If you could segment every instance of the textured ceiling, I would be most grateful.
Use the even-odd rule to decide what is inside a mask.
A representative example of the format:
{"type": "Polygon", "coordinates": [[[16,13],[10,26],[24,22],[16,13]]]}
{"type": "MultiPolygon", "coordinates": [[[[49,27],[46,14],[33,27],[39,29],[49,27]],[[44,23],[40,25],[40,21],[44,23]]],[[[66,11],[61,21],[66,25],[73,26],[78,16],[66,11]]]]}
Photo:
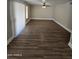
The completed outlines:
{"type": "MultiPolygon", "coordinates": [[[[48,5],[52,5],[54,3],[58,4],[65,3],[69,1],[72,1],[70,0],[46,0],[47,4],[48,5]]],[[[35,5],[41,5],[42,4],[42,0],[24,0],[30,4],[35,5]]]]}

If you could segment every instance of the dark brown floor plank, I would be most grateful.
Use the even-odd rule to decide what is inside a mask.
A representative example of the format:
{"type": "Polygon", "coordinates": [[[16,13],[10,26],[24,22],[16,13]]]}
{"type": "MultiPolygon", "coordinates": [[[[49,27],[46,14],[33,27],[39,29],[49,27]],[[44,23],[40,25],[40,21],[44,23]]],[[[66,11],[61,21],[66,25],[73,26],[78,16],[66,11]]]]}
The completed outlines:
{"type": "Polygon", "coordinates": [[[16,38],[8,45],[7,49],[8,53],[7,51],[8,57],[6,58],[11,59],[72,59],[72,51],[68,45],[68,44],[70,37],[70,33],[64,29],[60,26],[58,25],[54,22],[50,20],[49,21],[47,20],[31,20],[27,25],[26,27],[20,35],[16,38]]]}

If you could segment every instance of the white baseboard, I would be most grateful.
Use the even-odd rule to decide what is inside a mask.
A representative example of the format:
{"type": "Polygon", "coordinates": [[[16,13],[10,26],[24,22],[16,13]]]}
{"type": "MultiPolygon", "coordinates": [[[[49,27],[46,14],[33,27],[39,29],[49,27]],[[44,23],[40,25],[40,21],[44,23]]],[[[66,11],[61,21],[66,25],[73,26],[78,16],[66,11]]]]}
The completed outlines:
{"type": "Polygon", "coordinates": [[[26,22],[27,25],[29,23],[31,19],[29,18],[26,22]]]}
{"type": "Polygon", "coordinates": [[[68,42],[68,46],[72,49],[72,35],[71,33],[69,44],[68,42]]]}
{"type": "Polygon", "coordinates": [[[52,20],[54,18],[31,18],[31,20],[52,20]]]}
{"type": "Polygon", "coordinates": [[[72,49],[72,43],[70,41],[69,44],[68,44],[71,49],[72,49]]]}
{"type": "Polygon", "coordinates": [[[71,33],[72,33],[72,31],[60,23],[54,19],[52,20],[55,22],[66,30],[71,33]]]}
{"type": "Polygon", "coordinates": [[[72,31],[63,25],[57,21],[56,20],[55,18],[31,18],[32,21],[33,19],[36,20],[52,20],[62,27],[66,30],[71,33],[72,31]]]}
{"type": "Polygon", "coordinates": [[[13,36],[7,40],[7,45],[15,38],[13,36]]]}

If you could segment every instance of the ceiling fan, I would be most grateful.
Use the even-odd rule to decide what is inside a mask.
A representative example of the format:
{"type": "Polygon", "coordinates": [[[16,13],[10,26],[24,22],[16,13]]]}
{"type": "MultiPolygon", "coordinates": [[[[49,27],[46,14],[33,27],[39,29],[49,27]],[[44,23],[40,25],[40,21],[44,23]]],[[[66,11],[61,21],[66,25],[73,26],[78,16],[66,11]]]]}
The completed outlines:
{"type": "Polygon", "coordinates": [[[46,0],[42,0],[43,6],[42,4],[42,8],[46,8],[46,0]]]}
{"type": "Polygon", "coordinates": [[[46,0],[42,0],[42,8],[50,7],[50,2],[49,4],[46,0]]]}

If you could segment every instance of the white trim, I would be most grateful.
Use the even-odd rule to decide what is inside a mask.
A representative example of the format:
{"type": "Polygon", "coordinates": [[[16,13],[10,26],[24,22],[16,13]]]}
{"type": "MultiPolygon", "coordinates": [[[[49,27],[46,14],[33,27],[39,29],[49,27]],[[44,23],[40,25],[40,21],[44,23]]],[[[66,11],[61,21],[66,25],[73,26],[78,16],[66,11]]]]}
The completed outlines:
{"type": "Polygon", "coordinates": [[[33,19],[36,20],[52,20],[54,18],[31,18],[32,21],[33,19]]]}
{"type": "Polygon", "coordinates": [[[59,25],[69,32],[72,33],[72,30],[69,29],[57,21],[56,20],[55,18],[31,18],[32,21],[33,19],[36,20],[52,20],[59,25]]]}
{"type": "Polygon", "coordinates": [[[71,49],[72,47],[72,34],[71,34],[69,43],[68,44],[71,49]]]}
{"type": "Polygon", "coordinates": [[[69,44],[68,44],[71,49],[72,49],[72,43],[70,41],[69,44]]]}
{"type": "Polygon", "coordinates": [[[29,23],[31,19],[28,19],[26,22],[27,25],[29,23]]]}
{"type": "Polygon", "coordinates": [[[53,19],[54,23],[55,22],[66,30],[71,33],[72,33],[72,30],[69,29],[57,21],[58,20],[53,19]]]}
{"type": "Polygon", "coordinates": [[[7,40],[7,45],[15,38],[13,36],[7,40]]]}

